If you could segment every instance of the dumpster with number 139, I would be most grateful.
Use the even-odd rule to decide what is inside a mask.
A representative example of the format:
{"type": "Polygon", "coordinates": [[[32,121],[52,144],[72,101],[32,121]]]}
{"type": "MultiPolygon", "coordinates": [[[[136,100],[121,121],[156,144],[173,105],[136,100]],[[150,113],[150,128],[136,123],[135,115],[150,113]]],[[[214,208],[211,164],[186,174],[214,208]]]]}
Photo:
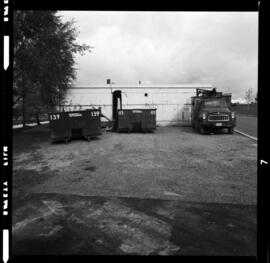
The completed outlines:
{"type": "Polygon", "coordinates": [[[67,142],[73,138],[83,137],[89,140],[93,137],[100,135],[101,133],[100,115],[101,115],[100,109],[86,109],[88,110],[81,111],[59,112],[54,112],[48,113],[50,125],[51,133],[51,137],[52,141],[64,140],[67,142]]]}

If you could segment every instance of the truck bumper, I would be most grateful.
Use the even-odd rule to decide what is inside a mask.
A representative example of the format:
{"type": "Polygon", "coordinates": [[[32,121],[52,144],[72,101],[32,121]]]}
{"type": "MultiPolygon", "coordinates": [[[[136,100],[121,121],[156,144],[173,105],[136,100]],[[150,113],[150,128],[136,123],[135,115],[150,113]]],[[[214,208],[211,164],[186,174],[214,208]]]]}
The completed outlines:
{"type": "Polygon", "coordinates": [[[235,126],[235,121],[220,122],[216,121],[218,122],[213,122],[205,121],[207,122],[202,122],[201,121],[200,126],[207,129],[215,129],[230,128],[234,128],[235,126]]]}

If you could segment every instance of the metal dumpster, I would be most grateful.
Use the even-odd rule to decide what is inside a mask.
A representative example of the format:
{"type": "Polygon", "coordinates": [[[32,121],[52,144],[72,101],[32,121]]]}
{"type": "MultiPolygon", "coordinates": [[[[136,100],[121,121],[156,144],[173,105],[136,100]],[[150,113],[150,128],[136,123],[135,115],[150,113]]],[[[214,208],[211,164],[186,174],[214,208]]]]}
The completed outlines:
{"type": "Polygon", "coordinates": [[[68,112],[51,112],[53,113],[48,113],[49,121],[50,122],[51,138],[52,141],[63,140],[64,140],[67,142],[71,137],[71,131],[69,128],[68,112]]]}
{"type": "Polygon", "coordinates": [[[101,114],[100,109],[91,109],[82,111],[60,112],[56,112],[48,113],[49,117],[51,133],[51,137],[52,141],[63,140],[67,142],[72,138],[76,138],[83,137],[89,140],[91,137],[96,136],[101,134],[101,130],[100,117],[101,114]]]}
{"type": "Polygon", "coordinates": [[[120,131],[128,131],[126,132],[135,131],[151,131],[155,129],[156,129],[156,109],[122,109],[117,111],[118,115],[118,125],[117,130],[120,131]]]}

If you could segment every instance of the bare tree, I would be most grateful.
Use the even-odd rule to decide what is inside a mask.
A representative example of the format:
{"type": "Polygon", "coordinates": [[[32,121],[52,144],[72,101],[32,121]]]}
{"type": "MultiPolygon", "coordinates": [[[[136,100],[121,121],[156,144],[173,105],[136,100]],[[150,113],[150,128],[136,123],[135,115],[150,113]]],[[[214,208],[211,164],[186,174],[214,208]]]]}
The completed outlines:
{"type": "Polygon", "coordinates": [[[246,99],[248,106],[248,112],[250,109],[250,105],[253,100],[254,100],[253,90],[254,89],[250,88],[246,91],[245,98],[246,99]]]}
{"type": "Polygon", "coordinates": [[[245,98],[247,102],[247,104],[250,104],[254,99],[253,90],[254,89],[250,88],[246,91],[245,98]]]}

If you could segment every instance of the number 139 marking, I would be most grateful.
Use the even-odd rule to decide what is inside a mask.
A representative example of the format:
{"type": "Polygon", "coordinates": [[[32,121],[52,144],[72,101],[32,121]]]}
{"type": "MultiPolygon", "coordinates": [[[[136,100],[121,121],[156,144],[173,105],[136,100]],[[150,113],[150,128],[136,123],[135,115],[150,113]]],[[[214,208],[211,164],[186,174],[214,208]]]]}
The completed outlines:
{"type": "Polygon", "coordinates": [[[60,116],[59,114],[51,114],[51,120],[58,120],[60,116]]]}
{"type": "Polygon", "coordinates": [[[91,116],[93,117],[94,116],[99,116],[99,112],[97,111],[95,112],[91,112],[91,116]]]}

